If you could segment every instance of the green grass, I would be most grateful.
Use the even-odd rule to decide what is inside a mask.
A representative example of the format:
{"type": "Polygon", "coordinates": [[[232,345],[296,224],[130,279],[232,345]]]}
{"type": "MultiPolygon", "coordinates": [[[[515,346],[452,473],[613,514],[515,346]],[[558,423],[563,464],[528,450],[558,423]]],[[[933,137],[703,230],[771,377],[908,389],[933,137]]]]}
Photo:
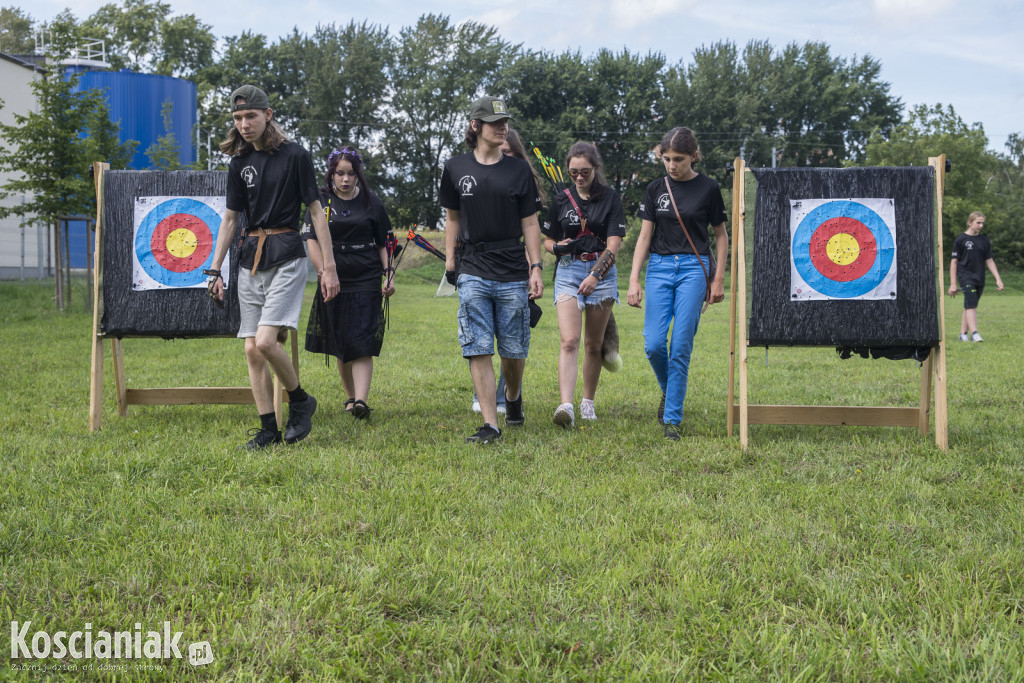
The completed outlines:
{"type": "MultiPolygon", "coordinates": [[[[303,385],[322,402],[309,439],[252,455],[237,449],[256,420],[253,406],[132,406],[126,419],[116,415],[108,348],[102,431],[87,432],[91,317],[78,290],[71,313],[55,313],[46,285],[0,284],[0,546],[0,619],[1,679],[40,680],[9,659],[8,622],[31,620],[33,631],[156,628],[166,620],[183,633],[182,644],[208,639],[217,661],[204,668],[157,659],[158,671],[128,669],[117,676],[65,658],[83,679],[380,680],[1024,680],[1024,468],[1021,464],[1023,368],[1019,358],[1024,278],[1009,272],[1007,292],[987,291],[980,312],[984,344],[949,344],[949,452],[908,428],[751,426],[749,451],[725,433],[729,310],[716,305],[701,323],[694,358],[681,443],[665,442],[654,417],[659,392],[642,352],[640,311],[619,307],[624,370],[601,377],[597,425],[567,433],[550,424],[557,401],[557,326],[549,301],[532,341],[525,388],[527,423],[487,448],[462,443],[481,421],[469,411],[473,390],[456,340],[455,299],[434,299],[440,265],[401,273],[383,354],[377,363],[368,425],[343,415],[337,371],[309,353],[301,356],[303,385]]],[[[910,405],[917,402],[919,369],[912,361],[840,360],[831,349],[772,349],[751,354],[751,403],[910,405]]],[[[127,339],[124,343],[129,387],[243,385],[247,382],[240,341],[127,339]]],[[[946,332],[955,334],[962,303],[947,299],[946,332]]]]}

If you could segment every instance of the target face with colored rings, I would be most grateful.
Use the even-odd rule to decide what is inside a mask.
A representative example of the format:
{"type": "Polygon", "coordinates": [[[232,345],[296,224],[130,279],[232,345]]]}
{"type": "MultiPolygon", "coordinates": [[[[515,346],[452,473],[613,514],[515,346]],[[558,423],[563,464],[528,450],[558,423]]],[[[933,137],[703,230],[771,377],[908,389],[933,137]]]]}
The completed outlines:
{"type": "Polygon", "coordinates": [[[896,266],[895,213],[893,199],[811,199],[791,200],[791,299],[795,301],[838,299],[894,299],[896,295],[896,266]]]}
{"type": "MultiPolygon", "coordinates": [[[[210,268],[225,205],[224,197],[138,197],[135,206],[135,214],[133,286],[134,290],[204,287],[206,280],[203,269],[210,268]]],[[[221,267],[222,272],[227,273],[230,265],[226,261],[221,267]]]]}

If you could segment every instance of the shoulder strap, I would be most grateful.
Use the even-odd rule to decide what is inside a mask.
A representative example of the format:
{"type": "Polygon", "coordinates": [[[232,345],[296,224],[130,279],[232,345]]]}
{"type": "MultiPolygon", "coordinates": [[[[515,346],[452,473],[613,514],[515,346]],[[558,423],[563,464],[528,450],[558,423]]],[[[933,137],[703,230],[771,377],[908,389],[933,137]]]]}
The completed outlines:
{"type": "Polygon", "coordinates": [[[575,200],[569,188],[565,188],[563,191],[568,198],[577,213],[581,223],[581,229],[579,235],[589,234],[593,234],[587,226],[587,220],[585,215],[575,200]]]}
{"type": "MultiPolygon", "coordinates": [[[[707,294],[710,295],[711,285],[711,281],[708,270],[705,265],[690,236],[678,210],[669,182],[669,176],[664,176],[665,186],[678,222],[684,233],[686,239],[701,265],[705,277],[707,289],[707,294]]],[[[706,299],[702,314],[709,304],[706,299]]]]}

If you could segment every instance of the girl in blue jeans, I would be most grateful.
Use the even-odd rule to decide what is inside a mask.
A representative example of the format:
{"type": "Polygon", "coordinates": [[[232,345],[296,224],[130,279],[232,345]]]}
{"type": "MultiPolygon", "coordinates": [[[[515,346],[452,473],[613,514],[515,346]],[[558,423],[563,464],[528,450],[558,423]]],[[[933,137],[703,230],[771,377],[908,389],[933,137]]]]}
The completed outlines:
{"type": "Polygon", "coordinates": [[[728,243],[725,221],[727,216],[721,191],[716,181],[695,171],[693,167],[701,158],[698,142],[690,128],[679,127],[667,132],[658,149],[668,175],[649,184],[638,213],[643,222],[634,253],[627,297],[628,305],[640,308],[646,293],[647,303],[644,316],[644,335],[645,351],[663,395],[658,417],[663,424],[665,439],[679,440],[678,426],[682,419],[690,358],[700,316],[704,306],[724,301],[724,280],[728,243]],[[639,283],[640,270],[650,254],[644,290],[639,283]],[[714,234],[715,260],[711,259],[711,229],[714,234]]]}

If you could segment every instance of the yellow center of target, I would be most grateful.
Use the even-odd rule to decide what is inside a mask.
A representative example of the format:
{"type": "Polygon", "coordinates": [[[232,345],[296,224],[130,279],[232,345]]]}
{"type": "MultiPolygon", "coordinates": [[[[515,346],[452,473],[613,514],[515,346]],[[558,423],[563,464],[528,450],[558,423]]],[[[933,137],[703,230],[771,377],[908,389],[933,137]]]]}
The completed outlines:
{"type": "Polygon", "coordinates": [[[192,255],[195,251],[198,245],[198,241],[195,233],[188,229],[180,228],[171,232],[168,236],[166,242],[167,251],[178,258],[185,258],[192,255]]]}
{"type": "Polygon", "coordinates": [[[860,247],[856,239],[848,233],[837,233],[828,240],[826,247],[826,252],[829,258],[832,262],[842,266],[848,265],[856,261],[859,255],[860,247]]]}

